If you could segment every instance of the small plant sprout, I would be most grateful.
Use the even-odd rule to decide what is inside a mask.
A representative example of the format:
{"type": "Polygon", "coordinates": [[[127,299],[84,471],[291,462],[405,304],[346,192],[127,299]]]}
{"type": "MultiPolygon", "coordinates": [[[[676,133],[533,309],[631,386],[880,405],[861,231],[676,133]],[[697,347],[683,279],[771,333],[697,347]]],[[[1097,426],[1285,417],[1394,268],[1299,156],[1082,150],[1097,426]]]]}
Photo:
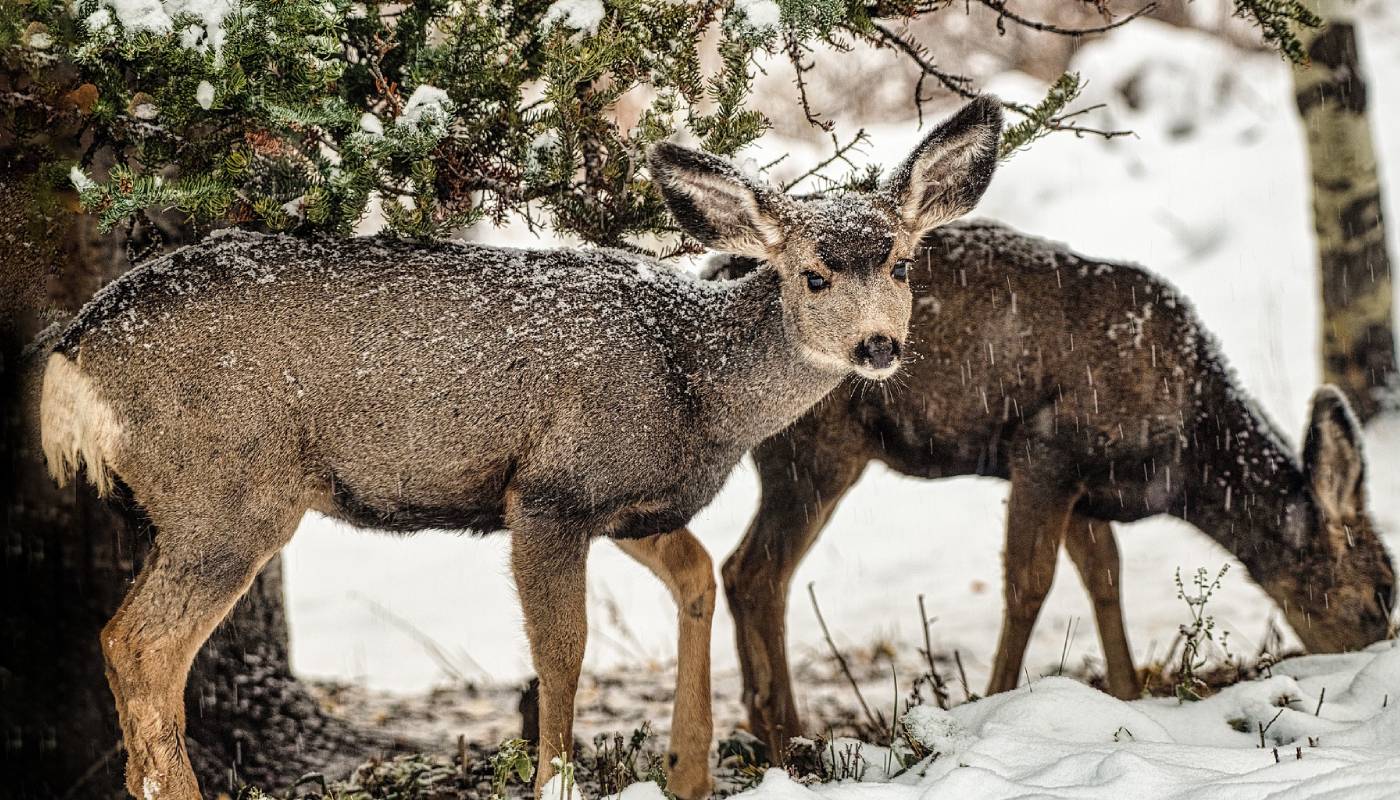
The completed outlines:
{"type": "Polygon", "coordinates": [[[489,762],[492,768],[492,800],[503,800],[506,796],[506,788],[513,777],[524,783],[530,781],[534,772],[534,766],[528,751],[527,743],[522,739],[516,738],[503,741],[497,753],[490,757],[489,762]]]}
{"type": "Polygon", "coordinates": [[[562,753],[550,761],[555,769],[559,779],[559,792],[557,800],[573,800],[576,794],[575,766],[572,760],[566,754],[562,753]]]}
{"type": "Polygon", "coordinates": [[[1233,660],[1228,648],[1228,631],[1217,631],[1214,617],[1207,612],[1207,606],[1230,566],[1225,563],[1213,578],[1204,567],[1198,568],[1191,579],[1191,588],[1189,593],[1178,568],[1175,574],[1176,595],[1187,605],[1190,621],[1180,626],[1181,653],[1178,669],[1175,694],[1181,702],[1202,700],[1199,690],[1207,685],[1198,676],[1198,672],[1208,661],[1208,649],[1212,646],[1217,647],[1224,653],[1227,663],[1233,660]]]}
{"type": "Polygon", "coordinates": [[[599,785],[599,793],[604,796],[617,794],[634,783],[650,781],[656,783],[664,792],[667,787],[667,776],[661,760],[656,754],[648,752],[645,747],[652,735],[650,722],[643,722],[628,738],[619,733],[608,734],[601,733],[594,737],[594,752],[591,766],[585,761],[585,768],[590,770],[597,778],[599,785]]]}

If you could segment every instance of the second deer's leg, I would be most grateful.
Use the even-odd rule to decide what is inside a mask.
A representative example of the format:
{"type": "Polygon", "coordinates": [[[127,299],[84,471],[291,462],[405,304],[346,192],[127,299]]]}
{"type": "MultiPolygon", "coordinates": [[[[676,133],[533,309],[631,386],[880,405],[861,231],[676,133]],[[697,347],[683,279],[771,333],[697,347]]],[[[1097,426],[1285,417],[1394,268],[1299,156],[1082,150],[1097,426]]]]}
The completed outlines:
{"type": "Polygon", "coordinates": [[[266,563],[289,538],[295,524],[249,524],[250,515],[197,518],[184,512],[177,514],[150,514],[156,527],[156,543],[127,597],[101,633],[101,643],[127,752],[127,787],[132,796],[144,800],[197,800],[201,795],[186,752],[184,690],[194,655],[266,563]]]}
{"type": "Polygon", "coordinates": [[[533,521],[511,522],[512,550],[511,563],[536,673],[539,678],[539,748],[535,789],[537,797],[557,770],[552,761],[572,759],[574,705],[588,632],[586,605],[586,565],[589,541],[585,535],[553,523],[545,524],[533,521]]]}
{"type": "Polygon", "coordinates": [[[1106,661],[1107,681],[1110,693],[1121,699],[1132,699],[1140,696],[1141,689],[1134,666],[1123,619],[1120,588],[1121,573],[1119,553],[1114,532],[1110,523],[1076,514],[1071,518],[1065,541],[1066,548],[1078,571],[1092,601],[1098,630],[1106,661]]]}
{"type": "Polygon", "coordinates": [[[988,689],[989,694],[1012,690],[1018,685],[1028,641],[1044,600],[1052,584],[1060,545],[1079,491],[1066,489],[1031,473],[1013,468],[1004,551],[1004,608],[1001,632],[988,689]]]}
{"type": "Polygon", "coordinates": [[[682,530],[638,540],[616,540],[621,549],[653,571],[668,587],[678,607],[678,648],[677,679],[667,766],[668,790],[683,800],[698,800],[709,795],[713,785],[709,762],[709,751],[713,736],[712,703],[710,684],[710,649],[716,589],[712,562],[707,552],[690,531],[682,530]]]}
{"type": "Polygon", "coordinates": [[[743,695],[752,734],[764,742],[774,763],[782,762],[788,739],[801,733],[787,660],[785,619],[791,576],[833,512],[840,499],[859,476],[866,460],[841,454],[812,455],[810,447],[791,448],[781,436],[753,451],[761,478],[762,494],[758,511],[743,540],[723,564],[723,577],[729,608],[735,620],[735,633],[743,680],[743,695]]]}

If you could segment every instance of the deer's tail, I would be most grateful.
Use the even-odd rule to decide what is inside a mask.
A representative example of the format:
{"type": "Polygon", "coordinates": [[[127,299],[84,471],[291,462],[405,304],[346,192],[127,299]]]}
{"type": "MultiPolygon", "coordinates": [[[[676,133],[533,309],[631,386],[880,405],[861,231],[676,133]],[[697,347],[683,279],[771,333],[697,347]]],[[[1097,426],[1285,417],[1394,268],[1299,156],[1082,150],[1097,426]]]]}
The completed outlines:
{"type": "Polygon", "coordinates": [[[64,353],[51,351],[44,366],[38,412],[41,442],[50,473],[61,487],[73,479],[80,467],[85,468],[86,476],[102,496],[109,495],[113,486],[112,464],[123,431],[112,409],[100,395],[92,380],[64,353]]]}

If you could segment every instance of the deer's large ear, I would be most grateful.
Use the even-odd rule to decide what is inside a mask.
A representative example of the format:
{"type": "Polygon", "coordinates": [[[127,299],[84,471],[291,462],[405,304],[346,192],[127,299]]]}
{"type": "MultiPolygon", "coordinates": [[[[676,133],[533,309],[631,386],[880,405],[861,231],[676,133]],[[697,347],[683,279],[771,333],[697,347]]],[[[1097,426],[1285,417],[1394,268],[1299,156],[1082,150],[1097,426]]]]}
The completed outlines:
{"type": "Polygon", "coordinates": [[[660,143],[652,147],[649,157],[651,174],[674,217],[686,232],[707,246],[715,249],[762,259],[782,242],[781,208],[788,201],[781,193],[745,176],[729,163],[715,156],[670,143],[660,143]]]}
{"type": "Polygon", "coordinates": [[[1363,491],[1364,465],[1361,428],[1343,394],[1336,387],[1328,385],[1319,389],[1313,397],[1310,422],[1303,446],[1303,461],[1306,477],[1319,504],[1326,515],[1333,520],[1352,519],[1362,512],[1364,504],[1363,491]]]}
{"type": "Polygon", "coordinates": [[[898,168],[889,175],[882,189],[892,197],[907,228],[917,236],[970,212],[986,190],[995,168],[1002,124],[1001,102],[994,96],[984,94],[967,104],[958,112],[933,130],[898,168]]]}

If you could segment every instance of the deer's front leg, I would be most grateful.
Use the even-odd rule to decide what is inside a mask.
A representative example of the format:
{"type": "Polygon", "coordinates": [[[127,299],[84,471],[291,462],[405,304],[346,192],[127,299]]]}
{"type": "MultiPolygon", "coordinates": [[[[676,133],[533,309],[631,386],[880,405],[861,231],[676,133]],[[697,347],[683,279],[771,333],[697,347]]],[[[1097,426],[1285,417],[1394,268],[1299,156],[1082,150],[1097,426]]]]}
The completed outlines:
{"type": "Polygon", "coordinates": [[[668,789],[682,800],[701,800],[713,789],[708,754],[713,737],[712,700],[710,684],[710,650],[716,587],[711,559],[699,541],[686,528],[674,532],[637,540],[617,540],[618,547],[652,570],[668,587],[678,607],[678,661],[669,753],[667,763],[668,789]]]}
{"type": "Polygon", "coordinates": [[[988,692],[993,694],[1013,689],[1017,686],[1028,641],[1043,603],[1053,581],[1059,548],[1063,540],[1072,510],[1082,491],[1078,486],[1066,486],[1031,469],[1013,467],[1004,553],[1004,617],[988,692]]]}
{"type": "Polygon", "coordinates": [[[1075,564],[1093,604],[1098,631],[1105,656],[1108,686],[1111,694],[1121,699],[1133,699],[1141,695],[1141,690],[1126,634],[1121,603],[1120,583],[1121,579],[1120,558],[1114,531],[1109,522],[1093,520],[1076,513],[1071,519],[1065,539],[1066,550],[1075,564]]]}
{"type": "Polygon", "coordinates": [[[580,532],[533,519],[512,524],[512,569],[522,609],[535,670],[539,678],[539,741],[535,793],[539,797],[545,784],[557,771],[554,759],[572,759],[574,705],[588,631],[586,607],[586,567],[589,539],[580,532]]]}

